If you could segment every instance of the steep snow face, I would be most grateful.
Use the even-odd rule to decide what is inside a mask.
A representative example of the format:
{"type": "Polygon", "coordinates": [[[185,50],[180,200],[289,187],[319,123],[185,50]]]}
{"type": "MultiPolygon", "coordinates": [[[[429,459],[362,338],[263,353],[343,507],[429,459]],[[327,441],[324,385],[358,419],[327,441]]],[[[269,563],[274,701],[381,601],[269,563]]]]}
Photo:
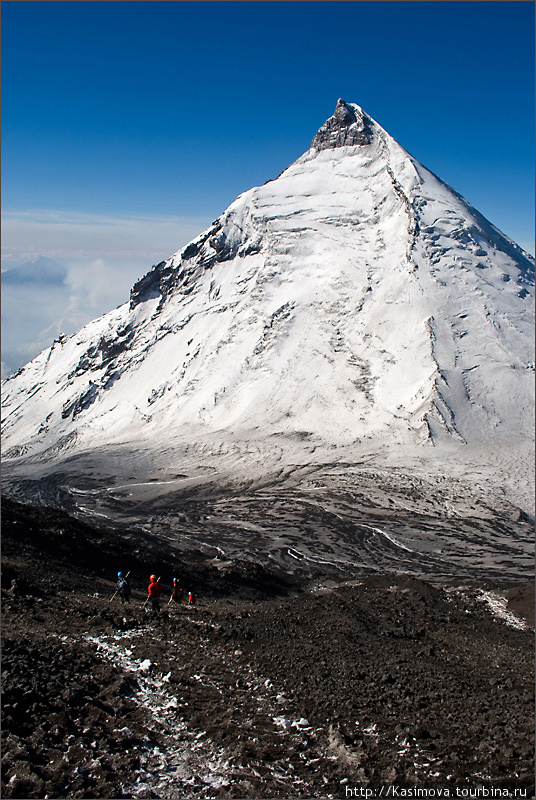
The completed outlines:
{"type": "Polygon", "coordinates": [[[339,101],[334,115],[321,127],[309,150],[276,179],[242,194],[213,225],[185,248],[157,266],[133,287],[129,302],[54,344],[4,384],[4,459],[37,463],[127,442],[134,449],[143,441],[156,454],[195,431],[196,435],[307,440],[311,451],[368,443],[369,449],[382,444],[399,452],[416,445],[477,444],[532,437],[534,262],[443,182],[426,170],[356,105],[339,101]]]}

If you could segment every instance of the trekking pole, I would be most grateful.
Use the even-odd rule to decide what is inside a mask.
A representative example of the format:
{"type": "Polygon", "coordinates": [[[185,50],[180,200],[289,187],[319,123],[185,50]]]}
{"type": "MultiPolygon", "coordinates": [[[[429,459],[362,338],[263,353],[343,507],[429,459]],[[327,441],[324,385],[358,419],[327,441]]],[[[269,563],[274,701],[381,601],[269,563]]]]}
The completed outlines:
{"type": "MultiPolygon", "coordinates": [[[[117,588],[109,602],[111,603],[113,599],[114,599],[118,592],[118,590],[117,588]]],[[[130,570],[125,577],[126,580],[130,574],[130,570]]]]}
{"type": "MultiPolygon", "coordinates": [[[[149,599],[149,596],[148,596],[143,606],[144,609],[149,599]]],[[[158,584],[160,582],[161,578],[160,576],[157,580],[158,584]]]]}

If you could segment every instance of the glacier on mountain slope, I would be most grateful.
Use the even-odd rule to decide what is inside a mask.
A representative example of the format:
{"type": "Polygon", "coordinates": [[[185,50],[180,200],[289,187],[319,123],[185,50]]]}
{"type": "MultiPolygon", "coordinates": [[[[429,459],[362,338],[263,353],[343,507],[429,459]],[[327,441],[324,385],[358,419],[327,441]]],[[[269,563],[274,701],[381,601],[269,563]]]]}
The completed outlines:
{"type": "Polygon", "coordinates": [[[68,469],[74,458],[124,451],[138,454],[126,469],[140,481],[178,471],[200,476],[205,469],[235,479],[284,473],[288,465],[370,459],[411,471],[443,473],[462,478],[476,470],[488,488],[501,491],[524,508],[530,506],[530,452],[533,439],[533,260],[431,172],[427,171],[357,105],[339,101],[335,114],[321,128],[310,149],[276,179],[242,194],[208,230],[165,262],[156,266],[133,287],[129,302],[85,326],[79,333],[58,341],[4,383],[3,443],[6,480],[68,469]]]}

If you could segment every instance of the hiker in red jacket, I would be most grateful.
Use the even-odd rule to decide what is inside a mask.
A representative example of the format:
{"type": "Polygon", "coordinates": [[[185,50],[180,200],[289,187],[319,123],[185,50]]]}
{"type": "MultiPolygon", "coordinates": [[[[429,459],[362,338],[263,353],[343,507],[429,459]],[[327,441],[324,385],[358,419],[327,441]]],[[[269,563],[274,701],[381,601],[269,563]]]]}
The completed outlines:
{"type": "Polygon", "coordinates": [[[148,588],[148,597],[151,601],[152,608],[154,616],[158,615],[160,612],[160,601],[159,599],[161,595],[162,589],[161,585],[157,579],[155,575],[150,575],[150,584],[148,588]]]}

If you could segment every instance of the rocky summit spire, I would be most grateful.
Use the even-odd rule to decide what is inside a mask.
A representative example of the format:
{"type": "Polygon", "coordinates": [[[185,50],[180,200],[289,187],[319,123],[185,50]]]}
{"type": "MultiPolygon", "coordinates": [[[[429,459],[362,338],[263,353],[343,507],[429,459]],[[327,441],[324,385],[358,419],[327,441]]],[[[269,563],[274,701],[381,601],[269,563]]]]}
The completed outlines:
{"type": "Polygon", "coordinates": [[[367,145],[372,141],[371,119],[356,105],[349,105],[339,97],[334,114],[323,124],[312,141],[311,149],[321,150],[332,149],[344,146],[367,145]]]}

